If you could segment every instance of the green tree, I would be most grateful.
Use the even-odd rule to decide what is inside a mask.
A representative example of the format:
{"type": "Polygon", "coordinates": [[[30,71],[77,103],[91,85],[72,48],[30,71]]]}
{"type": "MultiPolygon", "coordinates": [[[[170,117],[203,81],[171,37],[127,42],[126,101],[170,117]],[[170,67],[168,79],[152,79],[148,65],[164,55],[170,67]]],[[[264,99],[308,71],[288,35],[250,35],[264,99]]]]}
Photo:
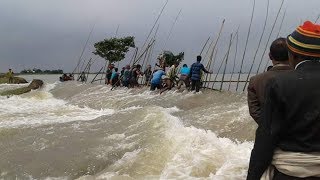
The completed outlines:
{"type": "Polygon", "coordinates": [[[125,54],[128,52],[130,47],[134,48],[135,47],[134,38],[133,36],[129,36],[127,37],[119,38],[115,38],[105,39],[102,41],[98,42],[94,44],[95,49],[96,50],[92,53],[99,56],[109,61],[109,64],[123,60],[125,58],[125,54]]]}
{"type": "Polygon", "coordinates": [[[161,59],[164,60],[165,60],[165,64],[168,66],[172,66],[172,65],[177,63],[178,62],[180,63],[184,58],[184,52],[179,53],[178,55],[174,55],[171,51],[164,51],[160,56],[161,59]]]}

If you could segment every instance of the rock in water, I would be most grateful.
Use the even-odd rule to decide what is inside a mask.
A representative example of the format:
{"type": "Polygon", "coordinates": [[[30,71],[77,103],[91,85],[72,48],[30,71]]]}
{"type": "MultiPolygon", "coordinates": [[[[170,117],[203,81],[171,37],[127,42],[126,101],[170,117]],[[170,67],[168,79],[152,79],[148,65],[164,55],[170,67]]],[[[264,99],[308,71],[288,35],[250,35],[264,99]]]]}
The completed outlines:
{"type": "MultiPolygon", "coordinates": [[[[19,84],[28,83],[24,78],[20,77],[13,77],[13,84],[19,84]]],[[[9,78],[4,74],[0,74],[0,84],[9,83],[9,78]]]]}
{"type": "Polygon", "coordinates": [[[32,90],[38,89],[38,88],[42,87],[43,83],[43,81],[38,79],[34,79],[29,85],[29,86],[16,89],[10,90],[5,91],[0,93],[1,97],[2,96],[19,95],[29,92],[32,90]]]}

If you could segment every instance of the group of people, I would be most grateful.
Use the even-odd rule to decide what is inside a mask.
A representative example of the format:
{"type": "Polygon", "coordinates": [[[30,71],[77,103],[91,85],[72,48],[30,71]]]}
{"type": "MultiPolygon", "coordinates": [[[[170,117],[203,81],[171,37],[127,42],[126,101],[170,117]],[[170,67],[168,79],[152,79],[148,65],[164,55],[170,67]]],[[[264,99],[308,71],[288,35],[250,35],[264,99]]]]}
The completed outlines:
{"type": "Polygon", "coordinates": [[[272,68],[265,72],[252,77],[250,80],[248,88],[248,104],[250,114],[258,125],[255,136],[255,140],[250,160],[247,179],[249,180],[268,179],[282,180],[293,179],[320,179],[320,85],[317,83],[320,82],[320,26],[307,21],[286,38],[278,38],[271,44],[269,56],[273,64],[272,68]]]}
{"type": "Polygon", "coordinates": [[[60,77],[59,78],[59,79],[61,82],[74,80],[74,75],[70,73],[71,74],[64,74],[60,77]]]}
{"type": "Polygon", "coordinates": [[[197,61],[189,67],[185,64],[179,69],[180,62],[177,62],[170,67],[166,67],[165,63],[161,63],[159,66],[157,63],[153,70],[152,69],[151,65],[148,65],[144,72],[141,71],[141,65],[135,65],[131,68],[129,64],[123,67],[121,72],[112,64],[109,65],[106,72],[106,84],[110,84],[113,86],[122,86],[130,88],[139,87],[139,77],[145,77],[144,85],[150,86],[150,90],[153,91],[157,89],[160,90],[160,93],[171,89],[176,85],[178,90],[184,85],[189,90],[199,92],[201,85],[201,81],[203,72],[208,73],[213,73],[208,71],[201,62],[201,56],[197,56],[197,61]]]}

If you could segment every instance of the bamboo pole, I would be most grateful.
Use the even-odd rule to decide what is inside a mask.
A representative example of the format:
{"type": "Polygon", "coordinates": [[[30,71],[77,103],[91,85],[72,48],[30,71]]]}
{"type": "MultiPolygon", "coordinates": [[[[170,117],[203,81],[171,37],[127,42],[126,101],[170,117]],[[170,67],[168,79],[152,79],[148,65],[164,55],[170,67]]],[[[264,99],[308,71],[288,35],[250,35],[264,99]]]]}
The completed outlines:
{"type": "Polygon", "coordinates": [[[201,56],[204,50],[207,45],[207,44],[210,39],[210,38],[209,36],[205,43],[200,53],[201,56]]]}
{"type": "Polygon", "coordinates": [[[236,35],[236,41],[235,54],[234,58],[233,65],[232,73],[230,78],[229,83],[228,91],[230,91],[231,81],[232,83],[232,76],[233,78],[236,62],[238,48],[238,44],[239,40],[238,33],[236,35]]]}
{"type": "Polygon", "coordinates": [[[150,36],[159,20],[164,10],[167,5],[169,0],[166,0],[166,2],[162,8],[157,18],[156,19],[156,20],[153,25],[148,35],[147,36],[147,37],[142,47],[141,46],[141,51],[147,43],[150,36]]]}
{"type": "MultiPolygon", "coordinates": [[[[268,47],[271,37],[275,27],[277,21],[279,17],[279,15],[283,6],[285,0],[282,0],[281,5],[277,13],[276,18],[274,22],[268,38],[267,42],[262,55],[260,60],[258,68],[256,72],[256,74],[258,74],[262,63],[264,57],[266,53],[266,51],[268,47]]],[[[268,62],[267,63],[268,65],[268,62]]]]}
{"type": "Polygon", "coordinates": [[[320,18],[320,13],[315,21],[316,24],[320,18]]]}
{"type": "Polygon", "coordinates": [[[162,50],[165,50],[163,49],[167,46],[166,45],[170,38],[173,31],[173,29],[175,25],[176,24],[179,17],[181,13],[182,9],[181,8],[175,19],[171,27],[168,35],[164,43],[162,50]]]}
{"type": "Polygon", "coordinates": [[[86,41],[84,46],[79,57],[78,62],[76,66],[72,72],[72,74],[76,71],[77,67],[78,69],[83,55],[88,43],[93,31],[96,24],[95,22],[93,26],[91,29],[86,41]]]}
{"type": "MultiPolygon", "coordinates": [[[[283,24],[286,13],[286,11],[285,9],[284,15],[281,22],[279,30],[277,36],[278,39],[283,25],[283,24]]],[[[266,71],[268,67],[268,66],[270,63],[270,61],[266,61],[268,62],[266,63],[263,70],[266,71]]]]}
{"type": "MultiPolygon", "coordinates": [[[[209,88],[209,81],[211,80],[212,74],[209,75],[209,80],[206,81],[205,84],[208,83],[208,87],[206,87],[204,84],[204,87],[208,88],[209,88]]],[[[215,52],[214,59],[217,59],[218,49],[217,47],[217,50],[215,52]]],[[[214,68],[214,63],[213,66],[214,68]]],[[[210,69],[209,70],[210,72],[210,69]]],[[[212,87],[212,89],[213,89],[213,88],[212,87]]]]}
{"type": "Polygon", "coordinates": [[[155,40],[153,39],[148,45],[141,55],[135,60],[137,61],[134,61],[133,65],[134,65],[140,61],[140,60],[143,56],[148,50],[155,40]]]}
{"type": "Polygon", "coordinates": [[[136,58],[138,51],[138,47],[136,47],[135,51],[132,57],[132,59],[131,59],[129,64],[132,65],[133,65],[134,61],[135,57],[136,58]]]}
{"type": "Polygon", "coordinates": [[[103,72],[102,70],[103,73],[101,75],[100,82],[99,82],[101,85],[101,80],[104,79],[103,76],[107,65],[107,61],[105,61],[105,65],[103,67],[103,72]]]}
{"type": "Polygon", "coordinates": [[[96,75],[91,82],[92,84],[94,82],[96,78],[100,73],[102,71],[103,67],[102,67],[96,75]]]}
{"type": "MultiPolygon", "coordinates": [[[[227,52],[226,52],[219,66],[218,71],[215,75],[214,82],[213,80],[212,88],[210,89],[214,89],[213,88],[218,76],[222,66],[224,62],[227,57],[227,52]]],[[[235,38],[235,36],[233,36],[233,38],[231,42],[232,44],[235,38]]],[[[235,33],[238,34],[238,31],[235,33]]]]}
{"type": "Polygon", "coordinates": [[[254,57],[252,61],[252,63],[250,67],[249,72],[247,76],[245,82],[246,80],[243,90],[244,92],[247,85],[247,83],[251,74],[253,67],[255,63],[256,58],[261,45],[262,40],[265,33],[267,23],[269,12],[269,10],[270,0],[267,1],[267,6],[266,15],[263,27],[263,30],[259,40],[258,46],[255,52],[254,57]]]}
{"type": "Polygon", "coordinates": [[[279,38],[280,36],[281,31],[283,26],[284,20],[286,16],[286,13],[287,9],[285,9],[284,14],[281,21],[280,27],[278,33],[276,37],[279,38]]]}
{"type": "Polygon", "coordinates": [[[154,42],[157,35],[160,24],[159,23],[155,32],[154,37],[153,37],[148,45],[141,55],[136,59],[136,58],[135,56],[134,61],[133,65],[134,65],[138,62],[139,62],[142,57],[143,57],[144,53],[146,53],[148,49],[149,47],[150,49],[150,44],[153,43],[153,40],[154,42]]]}
{"type": "Polygon", "coordinates": [[[232,38],[233,34],[231,34],[230,41],[228,49],[227,56],[225,63],[224,72],[223,71],[222,81],[220,87],[220,91],[222,91],[224,80],[225,75],[227,67],[229,56],[232,43],[232,38]]]}
{"type": "MultiPolygon", "coordinates": [[[[213,65],[215,60],[214,58],[213,60],[213,56],[217,45],[221,36],[225,21],[225,19],[223,19],[218,35],[212,48],[212,51],[209,57],[208,62],[206,68],[210,70],[211,69],[211,65],[213,61],[213,65]]],[[[208,74],[206,74],[205,83],[208,79],[208,74]]],[[[206,82],[204,85],[205,87],[206,82]]],[[[211,79],[211,76],[210,77],[211,79]]]]}
{"type": "Polygon", "coordinates": [[[248,29],[247,37],[245,45],[245,47],[243,55],[240,66],[240,71],[238,77],[238,82],[236,86],[236,92],[238,89],[240,78],[241,73],[242,75],[242,69],[244,61],[244,60],[246,53],[247,48],[250,34],[252,25],[253,18],[255,10],[255,0],[253,0],[253,7],[252,11],[251,18],[249,26],[249,31],[248,29]]]}

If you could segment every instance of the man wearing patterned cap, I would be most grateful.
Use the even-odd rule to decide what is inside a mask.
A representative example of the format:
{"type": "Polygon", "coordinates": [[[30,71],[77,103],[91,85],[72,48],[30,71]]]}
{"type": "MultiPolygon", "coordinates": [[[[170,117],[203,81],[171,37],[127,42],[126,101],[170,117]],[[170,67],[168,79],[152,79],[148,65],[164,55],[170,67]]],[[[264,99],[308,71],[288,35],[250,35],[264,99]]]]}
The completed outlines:
{"type": "Polygon", "coordinates": [[[307,179],[320,179],[320,83],[320,26],[307,21],[295,31],[287,37],[287,43],[289,51],[289,63],[295,70],[290,72],[284,73],[271,79],[267,86],[265,97],[265,102],[261,116],[260,123],[260,128],[257,129],[254,147],[251,155],[247,180],[266,179],[298,179],[302,178],[307,179]]]}

